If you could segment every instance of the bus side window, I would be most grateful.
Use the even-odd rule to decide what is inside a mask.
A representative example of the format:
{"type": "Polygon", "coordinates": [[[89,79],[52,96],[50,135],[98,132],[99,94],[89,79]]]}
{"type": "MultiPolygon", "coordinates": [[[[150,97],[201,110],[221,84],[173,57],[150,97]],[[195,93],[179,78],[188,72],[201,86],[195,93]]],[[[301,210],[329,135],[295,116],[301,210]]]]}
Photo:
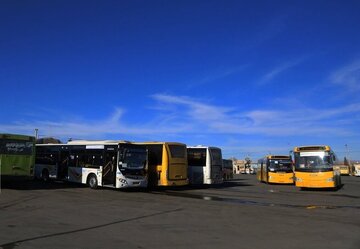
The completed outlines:
{"type": "Polygon", "coordinates": [[[103,151],[101,150],[87,150],[86,155],[84,155],[84,166],[87,167],[99,166],[103,165],[104,162],[103,157],[103,151]]]}

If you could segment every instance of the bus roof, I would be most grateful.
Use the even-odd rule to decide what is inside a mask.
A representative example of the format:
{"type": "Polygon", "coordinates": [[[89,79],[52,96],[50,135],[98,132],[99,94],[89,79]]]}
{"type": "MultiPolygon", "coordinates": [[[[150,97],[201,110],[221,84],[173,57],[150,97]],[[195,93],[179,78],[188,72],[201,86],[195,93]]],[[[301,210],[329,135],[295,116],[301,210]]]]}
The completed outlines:
{"type": "Polygon", "coordinates": [[[67,145],[78,145],[82,144],[82,145],[86,144],[90,144],[94,145],[99,144],[113,144],[126,143],[130,143],[129,141],[121,140],[72,140],[67,142],[67,145]]]}
{"type": "Polygon", "coordinates": [[[163,144],[174,145],[182,145],[186,146],[186,144],[178,142],[174,142],[160,141],[147,141],[143,142],[132,142],[135,144],[145,145],[160,144],[165,145],[163,144]]]}
{"type": "Polygon", "coordinates": [[[131,144],[130,142],[122,140],[72,140],[74,141],[70,141],[64,144],[64,143],[61,144],[57,143],[39,144],[35,145],[38,146],[59,146],[78,145],[108,145],[127,144],[131,144]]]}
{"type": "Polygon", "coordinates": [[[202,149],[200,148],[204,149],[208,149],[206,148],[213,149],[217,149],[221,150],[221,148],[213,146],[206,146],[202,145],[199,145],[195,146],[187,146],[187,148],[192,149],[202,149]]]}
{"type": "Polygon", "coordinates": [[[330,146],[326,145],[310,145],[308,146],[299,146],[294,148],[294,152],[307,151],[329,151],[331,150],[330,146]]]}
{"type": "Polygon", "coordinates": [[[267,155],[266,158],[269,159],[291,159],[291,156],[289,155],[267,155]]]}
{"type": "Polygon", "coordinates": [[[18,134],[11,134],[1,133],[0,135],[0,139],[9,139],[20,140],[31,141],[35,141],[35,137],[33,136],[24,135],[18,134]]]}

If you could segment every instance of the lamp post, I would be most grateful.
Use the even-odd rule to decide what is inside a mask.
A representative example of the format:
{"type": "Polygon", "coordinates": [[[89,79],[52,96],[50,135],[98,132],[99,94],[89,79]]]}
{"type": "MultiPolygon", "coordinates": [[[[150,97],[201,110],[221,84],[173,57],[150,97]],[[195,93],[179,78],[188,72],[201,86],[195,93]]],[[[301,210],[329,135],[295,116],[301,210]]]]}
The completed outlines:
{"type": "Polygon", "coordinates": [[[37,141],[38,137],[38,128],[35,128],[35,138],[37,141]]]}
{"type": "Polygon", "coordinates": [[[346,152],[346,157],[349,169],[349,170],[350,175],[352,175],[353,171],[351,163],[351,160],[349,156],[349,149],[347,144],[345,144],[346,152]]]}

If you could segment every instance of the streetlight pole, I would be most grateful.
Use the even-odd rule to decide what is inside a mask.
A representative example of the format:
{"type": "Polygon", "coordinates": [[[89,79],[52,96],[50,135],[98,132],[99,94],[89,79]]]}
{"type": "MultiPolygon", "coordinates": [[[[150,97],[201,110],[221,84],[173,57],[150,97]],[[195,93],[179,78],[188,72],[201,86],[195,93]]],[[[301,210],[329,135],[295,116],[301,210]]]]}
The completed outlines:
{"type": "Polygon", "coordinates": [[[350,157],[349,156],[349,149],[347,144],[345,144],[346,152],[346,157],[349,169],[350,176],[351,174],[352,176],[353,171],[350,157]]]}
{"type": "Polygon", "coordinates": [[[38,137],[38,128],[35,128],[35,138],[37,141],[38,137]]]}

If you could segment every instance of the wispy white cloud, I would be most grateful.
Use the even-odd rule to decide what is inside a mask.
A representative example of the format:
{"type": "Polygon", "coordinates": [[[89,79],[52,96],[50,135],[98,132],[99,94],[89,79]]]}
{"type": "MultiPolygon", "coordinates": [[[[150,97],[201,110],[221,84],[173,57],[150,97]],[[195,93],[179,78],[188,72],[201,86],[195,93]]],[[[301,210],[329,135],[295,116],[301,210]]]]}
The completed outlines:
{"type": "Polygon", "coordinates": [[[291,60],[288,61],[274,68],[263,76],[262,77],[259,82],[260,85],[263,85],[268,83],[280,74],[288,70],[289,69],[294,67],[298,65],[304,61],[304,60],[308,57],[304,56],[303,57],[291,60]]]}
{"type": "Polygon", "coordinates": [[[192,88],[206,84],[225,78],[232,75],[238,74],[244,70],[250,65],[241,65],[224,69],[216,70],[212,70],[211,72],[207,72],[205,77],[200,78],[191,80],[186,87],[190,89],[192,88]]]}
{"type": "Polygon", "coordinates": [[[360,89],[360,60],[357,60],[339,69],[332,73],[330,77],[330,81],[334,84],[342,86],[344,91],[359,91],[360,89]]]}
{"type": "MultiPolygon", "coordinates": [[[[237,112],[235,108],[229,108],[216,106],[197,101],[189,98],[162,94],[158,94],[151,96],[156,100],[161,102],[165,105],[177,105],[182,106],[177,111],[182,120],[188,120],[192,125],[197,127],[198,132],[202,132],[232,134],[260,134],[272,136],[301,135],[322,135],[330,132],[335,135],[351,134],[351,130],[346,129],[343,127],[336,126],[336,120],[341,118],[343,123],[346,118],[342,116],[347,113],[350,120],[350,114],[360,113],[360,103],[329,109],[314,109],[310,108],[306,109],[272,110],[255,110],[247,112],[237,112]]],[[[356,120],[348,121],[353,123],[356,120]]]]}
{"type": "MultiPolygon", "coordinates": [[[[213,120],[217,120],[226,118],[226,113],[230,112],[233,109],[227,108],[214,106],[202,103],[185,96],[175,96],[163,94],[156,94],[152,96],[154,99],[163,103],[174,105],[179,105],[184,106],[189,108],[185,109],[181,109],[186,112],[186,116],[192,117],[195,120],[206,120],[210,121],[213,120]]],[[[175,111],[179,111],[178,109],[175,111]]]]}
{"type": "Polygon", "coordinates": [[[74,115],[69,118],[59,117],[59,120],[50,120],[43,117],[42,119],[38,117],[37,120],[18,121],[8,124],[0,124],[0,131],[3,132],[10,133],[33,134],[35,128],[39,129],[41,136],[48,136],[64,138],[89,138],[94,139],[99,138],[103,138],[109,135],[119,137],[134,135],[159,134],[160,133],[172,134],[180,132],[187,128],[184,126],[180,127],[175,125],[170,127],[159,124],[155,125],[147,124],[148,125],[140,124],[128,124],[123,121],[125,112],[122,108],[117,108],[107,119],[94,120],[90,120],[79,117],[74,119],[74,115]]]}
{"type": "Polygon", "coordinates": [[[301,136],[305,135],[318,136],[329,134],[333,136],[350,135],[359,132],[350,128],[360,121],[360,103],[354,103],[350,105],[335,108],[321,109],[310,108],[306,109],[260,110],[240,111],[236,108],[213,105],[199,100],[184,96],[177,96],[165,94],[155,94],[150,97],[160,105],[166,107],[162,109],[153,109],[144,123],[129,123],[125,110],[118,108],[107,118],[100,120],[90,120],[83,118],[68,118],[51,119],[46,118],[34,120],[19,121],[8,124],[0,124],[0,131],[4,132],[29,134],[33,132],[35,128],[39,129],[41,135],[52,136],[66,138],[70,137],[77,138],[92,138],[117,137],[121,138],[130,136],[143,137],[165,137],[181,135],[201,135],[218,134],[241,135],[263,135],[275,137],[292,136],[301,136]]]}

